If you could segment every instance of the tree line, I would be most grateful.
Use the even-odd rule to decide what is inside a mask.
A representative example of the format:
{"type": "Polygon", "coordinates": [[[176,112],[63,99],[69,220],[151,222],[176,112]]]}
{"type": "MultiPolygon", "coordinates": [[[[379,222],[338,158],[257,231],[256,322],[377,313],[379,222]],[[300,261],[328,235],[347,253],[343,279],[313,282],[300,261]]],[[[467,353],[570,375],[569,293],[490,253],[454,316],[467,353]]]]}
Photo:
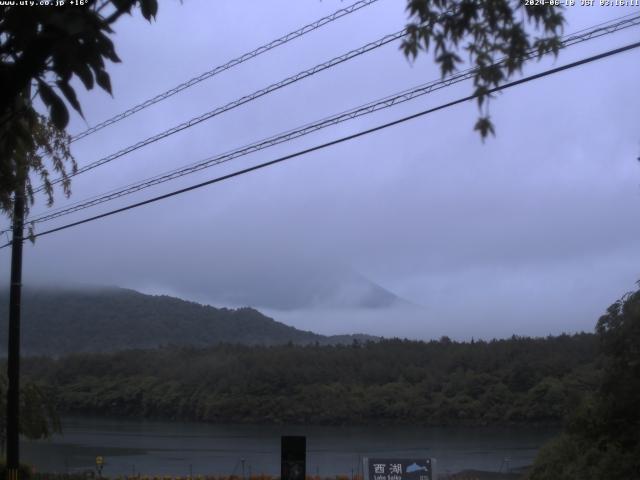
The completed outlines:
{"type": "Polygon", "coordinates": [[[558,423],[586,393],[594,390],[599,381],[601,368],[595,335],[583,333],[544,338],[513,337],[505,340],[456,342],[444,337],[438,341],[422,342],[395,339],[335,346],[308,345],[254,346],[223,344],[207,348],[175,346],[148,350],[129,350],[116,353],[76,354],[58,358],[36,357],[24,359],[23,371],[29,380],[50,392],[60,413],[79,413],[219,422],[327,424],[417,424],[421,425],[558,423]]]}
{"type": "Polygon", "coordinates": [[[530,476],[530,480],[571,480],[575,479],[592,480],[628,480],[640,478],[640,288],[627,294],[610,306],[597,323],[596,332],[599,342],[601,368],[600,379],[596,389],[587,393],[567,416],[563,433],[540,451],[530,476]]]}

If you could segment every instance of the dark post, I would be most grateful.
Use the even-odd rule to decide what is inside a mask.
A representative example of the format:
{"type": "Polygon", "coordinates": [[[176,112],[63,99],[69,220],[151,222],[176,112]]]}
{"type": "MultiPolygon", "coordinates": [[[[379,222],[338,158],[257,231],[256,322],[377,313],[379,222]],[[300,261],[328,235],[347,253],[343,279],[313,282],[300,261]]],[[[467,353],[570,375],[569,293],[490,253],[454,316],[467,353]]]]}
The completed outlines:
{"type": "Polygon", "coordinates": [[[9,319],[8,352],[7,375],[8,379],[7,400],[7,448],[6,452],[7,480],[18,480],[19,462],[19,374],[20,352],[20,315],[21,293],[22,265],[23,232],[24,214],[24,192],[22,186],[15,192],[14,203],[13,233],[12,244],[11,273],[9,319]]]}
{"type": "Polygon", "coordinates": [[[306,436],[281,436],[281,480],[305,480],[306,474],[306,436]]]}

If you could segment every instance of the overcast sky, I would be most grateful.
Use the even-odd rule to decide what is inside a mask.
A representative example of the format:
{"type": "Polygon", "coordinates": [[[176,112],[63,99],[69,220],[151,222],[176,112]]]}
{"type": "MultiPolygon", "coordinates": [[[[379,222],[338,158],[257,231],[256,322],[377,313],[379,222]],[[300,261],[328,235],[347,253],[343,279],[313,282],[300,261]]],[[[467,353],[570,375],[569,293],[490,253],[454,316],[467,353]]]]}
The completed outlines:
{"type": "MultiPolygon", "coordinates": [[[[605,308],[640,280],[640,122],[640,53],[636,50],[505,91],[490,105],[498,136],[483,143],[472,129],[478,114],[475,103],[463,104],[396,127],[184,195],[39,239],[24,249],[24,285],[73,283],[123,286],[151,293],[166,293],[215,305],[254,306],[291,325],[324,333],[359,332],[416,338],[436,338],[442,335],[465,339],[591,331],[605,308]]],[[[157,21],[149,25],[139,14],[119,21],[114,41],[123,63],[110,66],[114,96],[78,88],[87,121],[73,116],[69,130],[74,134],[150,97],[350,3],[333,0],[235,1],[187,0],[161,3],[157,21]]],[[[393,43],[236,109],[74,179],[72,201],[78,201],[438,78],[430,53],[411,64],[393,43]]],[[[403,1],[380,0],[373,5],[200,84],[72,145],[80,166],[277,81],[402,28],[407,22],[403,1]]],[[[224,174],[453,100],[473,91],[467,82],[409,103],[329,129],[38,227],[42,230],[224,174]]],[[[534,73],[638,40],[638,27],[563,50],[558,59],[532,63],[524,73],[534,73]]],[[[566,34],[635,11],[628,8],[568,7],[566,34]]],[[[3,249],[0,260],[8,277],[9,249],[3,249]]],[[[45,210],[41,200],[33,213],[45,210]]],[[[56,207],[67,202],[59,195],[56,207]]]]}

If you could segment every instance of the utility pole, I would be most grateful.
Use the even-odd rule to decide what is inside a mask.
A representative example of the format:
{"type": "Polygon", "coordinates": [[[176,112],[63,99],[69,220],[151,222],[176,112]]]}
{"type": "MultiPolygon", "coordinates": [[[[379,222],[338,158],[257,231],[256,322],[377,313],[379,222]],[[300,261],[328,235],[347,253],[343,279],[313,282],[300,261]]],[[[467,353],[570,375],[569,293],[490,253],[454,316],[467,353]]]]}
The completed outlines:
{"type": "Polygon", "coordinates": [[[20,316],[22,269],[22,257],[24,218],[24,178],[20,178],[14,197],[13,230],[12,243],[9,318],[8,351],[7,374],[8,381],[7,398],[7,431],[6,458],[7,480],[19,480],[19,391],[20,343],[20,316]]]}

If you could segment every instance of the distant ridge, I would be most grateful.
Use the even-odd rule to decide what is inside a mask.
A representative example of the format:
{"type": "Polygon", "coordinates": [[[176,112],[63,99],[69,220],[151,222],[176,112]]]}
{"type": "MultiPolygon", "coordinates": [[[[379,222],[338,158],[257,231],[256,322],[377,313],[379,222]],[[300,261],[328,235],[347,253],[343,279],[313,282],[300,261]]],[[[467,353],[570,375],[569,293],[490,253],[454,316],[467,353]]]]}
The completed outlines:
{"type": "MultiPolygon", "coordinates": [[[[379,339],[369,335],[349,335],[327,336],[297,329],[276,321],[251,308],[230,309],[213,307],[168,296],[146,295],[133,290],[112,287],[82,289],[48,288],[25,289],[23,293],[21,334],[23,355],[57,355],[75,352],[106,352],[137,348],[153,348],[166,345],[207,346],[223,343],[254,345],[313,344],[340,344],[379,339]]],[[[8,307],[6,290],[0,297],[0,353],[6,356],[8,307]]]]}
{"type": "Polygon", "coordinates": [[[360,273],[348,267],[327,262],[320,265],[312,264],[302,259],[287,267],[284,273],[275,258],[265,260],[266,264],[257,272],[244,272],[232,278],[207,278],[205,282],[199,279],[193,284],[188,283],[171,287],[177,292],[183,287],[189,298],[202,298],[208,303],[235,307],[249,305],[269,311],[292,312],[321,309],[378,310],[393,308],[415,306],[412,302],[399,296],[360,273]]]}

